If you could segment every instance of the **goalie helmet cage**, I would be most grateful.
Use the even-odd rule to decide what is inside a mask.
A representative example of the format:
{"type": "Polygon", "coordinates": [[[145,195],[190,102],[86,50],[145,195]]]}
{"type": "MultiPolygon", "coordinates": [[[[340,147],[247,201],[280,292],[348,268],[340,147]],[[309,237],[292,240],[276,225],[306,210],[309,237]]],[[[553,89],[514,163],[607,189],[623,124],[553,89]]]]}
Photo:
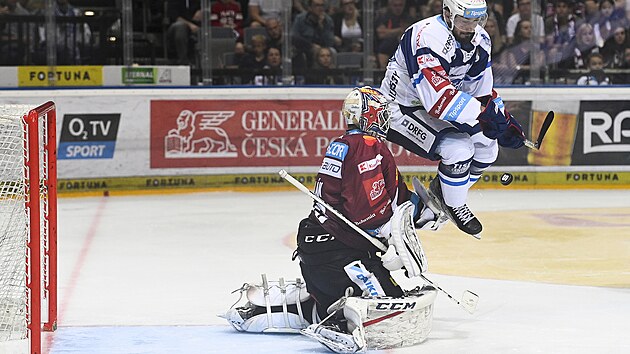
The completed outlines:
{"type": "Polygon", "coordinates": [[[41,353],[42,331],[52,331],[56,330],[57,312],[57,228],[56,109],[55,104],[50,101],[37,107],[22,105],[0,105],[0,352],[12,352],[41,353]]]}

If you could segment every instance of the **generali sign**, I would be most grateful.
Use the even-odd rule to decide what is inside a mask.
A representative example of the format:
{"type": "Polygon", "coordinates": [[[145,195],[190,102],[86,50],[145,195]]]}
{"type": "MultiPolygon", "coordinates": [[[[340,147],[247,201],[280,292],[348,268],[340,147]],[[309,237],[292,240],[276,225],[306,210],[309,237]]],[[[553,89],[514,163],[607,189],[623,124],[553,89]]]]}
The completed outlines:
{"type": "MultiPolygon", "coordinates": [[[[331,141],[345,132],[346,124],[340,110],[342,100],[152,100],[151,105],[151,168],[205,167],[290,166],[319,166],[331,141]]],[[[433,163],[408,153],[395,145],[391,145],[392,152],[404,158],[403,164],[425,165],[433,163]]]]}

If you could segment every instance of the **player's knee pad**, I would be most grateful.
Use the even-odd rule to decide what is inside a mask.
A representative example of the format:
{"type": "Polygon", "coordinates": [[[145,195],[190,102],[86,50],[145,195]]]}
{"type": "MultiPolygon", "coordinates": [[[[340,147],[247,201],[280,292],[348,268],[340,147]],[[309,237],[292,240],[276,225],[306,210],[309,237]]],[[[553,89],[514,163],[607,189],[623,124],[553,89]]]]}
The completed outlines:
{"type": "Polygon", "coordinates": [[[441,157],[441,162],[446,165],[451,165],[456,164],[462,161],[467,161],[471,159],[475,152],[475,147],[469,135],[465,133],[449,133],[444,136],[440,142],[436,151],[441,157]]]}
{"type": "Polygon", "coordinates": [[[343,310],[344,316],[348,321],[348,331],[352,333],[364,333],[367,349],[384,349],[411,346],[423,342],[428,336],[432,327],[433,305],[438,292],[432,285],[406,292],[403,297],[397,298],[386,297],[380,298],[348,297],[343,310]],[[357,328],[363,328],[358,332],[357,328]]]}
{"type": "MultiPolygon", "coordinates": [[[[489,165],[495,162],[498,157],[499,146],[496,140],[490,140],[482,144],[473,140],[474,144],[474,160],[484,164],[488,164],[489,165]]],[[[478,135],[483,135],[482,133],[478,135]]]]}
{"type": "Polygon", "coordinates": [[[310,322],[305,318],[316,319],[316,310],[310,295],[307,291],[305,283],[298,279],[294,281],[284,281],[283,277],[276,281],[267,281],[264,273],[262,284],[250,284],[246,283],[234,292],[240,291],[240,298],[226,313],[218,316],[225,318],[237,331],[254,332],[266,332],[297,333],[308,326],[310,322]],[[237,306],[245,296],[246,303],[237,306]],[[310,312],[305,314],[305,310],[310,312]]]}

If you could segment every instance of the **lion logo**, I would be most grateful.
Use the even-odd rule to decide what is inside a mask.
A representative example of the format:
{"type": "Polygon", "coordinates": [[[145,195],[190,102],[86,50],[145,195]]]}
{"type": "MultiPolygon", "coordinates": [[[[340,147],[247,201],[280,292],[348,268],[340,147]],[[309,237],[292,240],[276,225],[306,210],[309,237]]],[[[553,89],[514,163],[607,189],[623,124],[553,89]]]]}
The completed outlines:
{"type": "Polygon", "coordinates": [[[226,131],[219,126],[236,114],[234,111],[203,111],[193,112],[189,110],[182,110],[176,120],[177,128],[169,130],[165,138],[165,158],[194,158],[217,157],[237,157],[237,150],[236,145],[232,144],[226,131]]]}

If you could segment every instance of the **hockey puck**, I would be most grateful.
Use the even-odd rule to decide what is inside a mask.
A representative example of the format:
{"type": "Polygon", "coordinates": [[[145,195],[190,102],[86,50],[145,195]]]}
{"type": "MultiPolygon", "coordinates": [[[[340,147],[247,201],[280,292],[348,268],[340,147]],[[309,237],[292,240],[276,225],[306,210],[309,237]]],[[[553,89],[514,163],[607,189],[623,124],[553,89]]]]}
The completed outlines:
{"type": "Polygon", "coordinates": [[[501,175],[500,182],[501,184],[505,186],[510,185],[513,180],[513,175],[509,173],[504,173],[501,175]]]}

